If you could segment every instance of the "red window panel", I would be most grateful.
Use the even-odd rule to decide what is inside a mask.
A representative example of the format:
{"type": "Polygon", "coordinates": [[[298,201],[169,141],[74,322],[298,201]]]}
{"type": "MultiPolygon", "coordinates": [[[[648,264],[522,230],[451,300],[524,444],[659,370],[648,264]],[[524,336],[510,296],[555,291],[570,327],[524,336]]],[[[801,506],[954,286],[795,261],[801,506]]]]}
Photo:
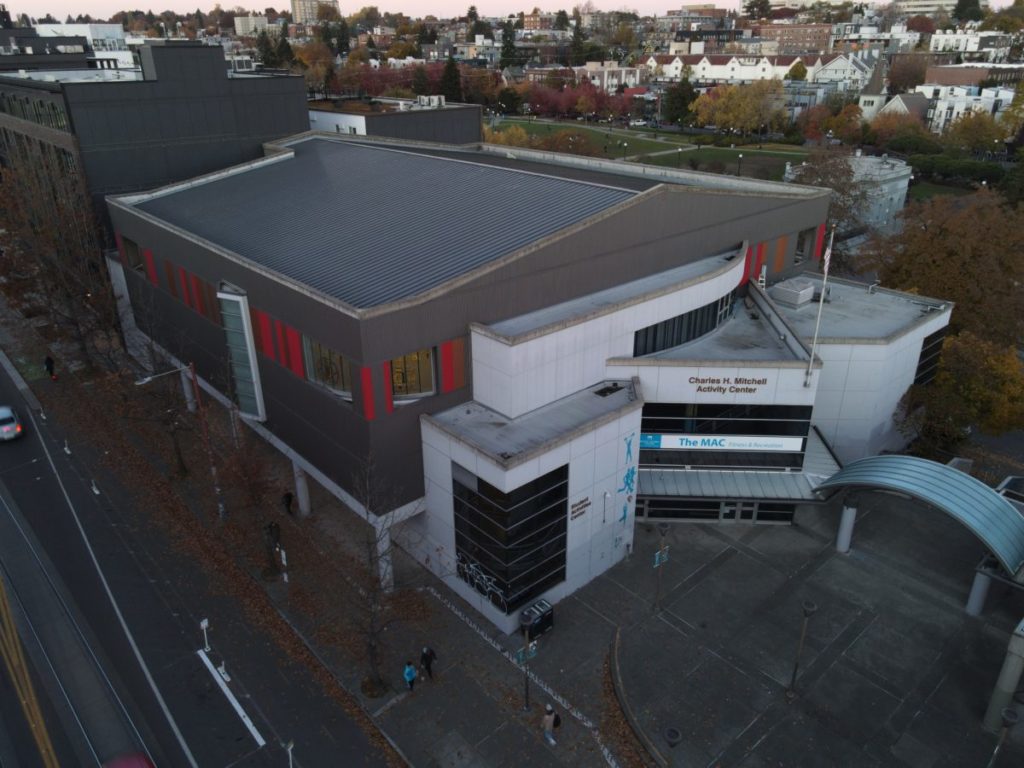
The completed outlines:
{"type": "Polygon", "coordinates": [[[375,413],[372,378],[372,370],[368,367],[361,367],[361,383],[363,406],[364,416],[368,421],[375,419],[375,413]]]}
{"type": "Polygon", "coordinates": [[[155,259],[151,249],[144,249],[143,254],[145,264],[147,277],[152,285],[158,285],[159,283],[157,275],[155,259]]]}
{"type": "Polygon", "coordinates": [[[814,256],[815,260],[820,260],[823,252],[823,247],[826,229],[826,225],[824,223],[818,226],[815,244],[814,256]]]}
{"type": "Polygon", "coordinates": [[[115,238],[117,250],[119,254],[120,260],[123,265],[125,262],[125,251],[122,236],[120,232],[115,232],[115,238]]]}
{"type": "Polygon", "coordinates": [[[301,378],[305,379],[304,364],[301,336],[297,330],[289,326],[285,326],[288,352],[288,367],[294,374],[301,378]]]}
{"type": "Polygon", "coordinates": [[[178,272],[180,280],[181,296],[185,305],[191,307],[192,305],[190,300],[188,280],[188,274],[184,268],[179,267],[178,272]]]}
{"type": "Polygon", "coordinates": [[[754,266],[753,274],[751,275],[752,279],[756,279],[760,274],[763,265],[764,265],[766,250],[766,244],[762,242],[757,245],[757,255],[756,262],[754,266]]]}
{"type": "Polygon", "coordinates": [[[271,319],[266,312],[259,310],[253,309],[252,312],[256,319],[254,323],[254,329],[259,329],[256,332],[259,338],[260,351],[272,360],[276,359],[271,326],[271,319]]]}
{"type": "Polygon", "coordinates": [[[279,357],[278,362],[285,366],[288,366],[288,351],[285,340],[284,326],[281,321],[276,319],[273,321],[275,332],[276,343],[279,357]]]}
{"type": "Polygon", "coordinates": [[[441,386],[440,388],[442,393],[451,392],[454,388],[454,368],[452,342],[443,342],[440,346],[440,370],[441,386]]]}
{"type": "Polygon", "coordinates": [[[453,380],[452,385],[452,389],[458,389],[466,386],[466,345],[465,338],[460,338],[452,341],[453,380]]]}
{"type": "Polygon", "coordinates": [[[191,277],[193,307],[201,314],[206,315],[205,299],[203,287],[203,282],[194,273],[191,277]]]}
{"type": "Polygon", "coordinates": [[[389,414],[393,412],[394,408],[391,363],[388,361],[383,364],[384,388],[384,404],[385,412],[389,414]]]}

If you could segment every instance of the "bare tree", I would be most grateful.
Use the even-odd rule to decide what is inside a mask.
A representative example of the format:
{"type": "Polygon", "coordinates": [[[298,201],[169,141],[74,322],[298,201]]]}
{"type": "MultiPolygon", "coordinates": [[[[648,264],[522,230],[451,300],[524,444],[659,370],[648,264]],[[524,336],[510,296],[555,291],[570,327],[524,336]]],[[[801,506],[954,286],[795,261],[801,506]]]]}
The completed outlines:
{"type": "Polygon", "coordinates": [[[12,155],[9,166],[0,171],[0,224],[6,229],[5,266],[7,272],[23,279],[46,311],[52,323],[75,342],[85,360],[100,363],[111,370],[117,368],[122,358],[116,301],[107,278],[98,226],[82,176],[69,153],[41,145],[28,145],[23,152],[12,155]]]}
{"type": "Polygon", "coordinates": [[[852,274],[856,271],[853,256],[845,246],[844,239],[861,233],[864,229],[863,217],[868,201],[867,191],[862,183],[857,180],[847,152],[835,150],[821,150],[811,153],[805,163],[794,169],[794,179],[797,183],[829,188],[832,192],[827,221],[828,229],[836,228],[837,237],[831,256],[831,269],[841,274],[852,274]]]}

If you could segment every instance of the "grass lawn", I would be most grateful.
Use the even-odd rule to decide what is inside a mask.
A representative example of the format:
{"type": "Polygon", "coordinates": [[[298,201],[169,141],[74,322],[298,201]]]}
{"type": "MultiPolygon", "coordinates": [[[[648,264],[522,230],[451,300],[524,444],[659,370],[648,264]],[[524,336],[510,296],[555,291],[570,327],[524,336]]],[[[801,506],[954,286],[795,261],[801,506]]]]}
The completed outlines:
{"type": "Polygon", "coordinates": [[[643,137],[640,132],[621,129],[600,128],[588,126],[584,123],[573,121],[558,122],[538,121],[525,121],[504,119],[496,126],[499,132],[513,125],[523,128],[528,135],[542,137],[562,132],[570,132],[586,135],[595,147],[604,151],[606,157],[621,159],[623,153],[621,142],[625,141],[627,145],[626,152],[631,156],[670,149],[673,145],[643,137]]]}
{"type": "Polygon", "coordinates": [[[974,190],[961,187],[957,187],[938,184],[930,182],[918,182],[909,187],[908,196],[910,200],[918,201],[923,200],[940,195],[946,195],[961,196],[971,194],[974,190]]]}
{"type": "Polygon", "coordinates": [[[748,147],[733,149],[713,147],[703,147],[699,149],[643,158],[642,162],[655,165],[729,174],[734,175],[740,170],[743,176],[774,180],[782,180],[786,162],[800,162],[807,153],[799,152],[785,152],[752,150],[748,147]],[[744,154],[741,162],[739,154],[744,154]]]}

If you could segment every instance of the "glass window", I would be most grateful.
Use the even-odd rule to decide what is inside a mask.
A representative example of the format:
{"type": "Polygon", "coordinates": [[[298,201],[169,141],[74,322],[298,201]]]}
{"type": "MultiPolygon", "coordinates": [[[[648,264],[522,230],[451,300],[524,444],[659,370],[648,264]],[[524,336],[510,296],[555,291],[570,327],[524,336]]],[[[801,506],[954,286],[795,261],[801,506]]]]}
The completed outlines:
{"type": "Polygon", "coordinates": [[[434,388],[433,355],[431,349],[424,349],[393,359],[391,364],[393,397],[397,398],[410,397],[433,394],[434,388]]]}
{"type": "Polygon", "coordinates": [[[307,379],[323,386],[347,398],[351,398],[353,389],[352,380],[352,367],[349,360],[331,349],[308,337],[303,336],[303,343],[307,375],[307,379]]]}
{"type": "Polygon", "coordinates": [[[946,334],[948,329],[944,327],[929,335],[923,341],[914,381],[914,385],[927,384],[935,378],[946,334]]]}
{"type": "Polygon", "coordinates": [[[503,493],[458,465],[452,464],[458,575],[508,615],[565,578],[566,556],[568,466],[563,466],[508,493],[503,493]]]}
{"type": "Polygon", "coordinates": [[[732,293],[702,307],[636,331],[634,338],[634,357],[651,354],[678,346],[698,338],[714,330],[729,317],[732,305],[732,293]]]}
{"type": "Polygon", "coordinates": [[[797,240],[794,258],[794,264],[800,264],[810,258],[815,236],[815,228],[810,228],[799,233],[797,240]]]}
{"type": "Polygon", "coordinates": [[[143,271],[143,265],[140,248],[134,241],[126,237],[122,237],[122,243],[125,256],[125,261],[127,266],[132,269],[139,271],[143,271]]]}
{"type": "Polygon", "coordinates": [[[249,311],[246,296],[218,291],[217,295],[220,305],[220,314],[227,344],[229,366],[235,401],[241,413],[252,416],[260,420],[266,419],[261,385],[255,359],[255,350],[249,318],[249,311]]]}

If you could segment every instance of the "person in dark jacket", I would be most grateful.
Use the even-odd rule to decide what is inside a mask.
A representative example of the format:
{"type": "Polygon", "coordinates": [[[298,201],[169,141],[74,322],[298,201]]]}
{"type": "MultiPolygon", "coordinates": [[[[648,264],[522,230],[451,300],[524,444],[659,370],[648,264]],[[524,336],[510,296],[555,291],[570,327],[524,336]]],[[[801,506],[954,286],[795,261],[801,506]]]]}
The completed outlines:
{"type": "Polygon", "coordinates": [[[420,666],[426,671],[428,678],[432,680],[432,664],[438,659],[433,649],[427,646],[424,646],[421,653],[420,662],[420,666]]]}

